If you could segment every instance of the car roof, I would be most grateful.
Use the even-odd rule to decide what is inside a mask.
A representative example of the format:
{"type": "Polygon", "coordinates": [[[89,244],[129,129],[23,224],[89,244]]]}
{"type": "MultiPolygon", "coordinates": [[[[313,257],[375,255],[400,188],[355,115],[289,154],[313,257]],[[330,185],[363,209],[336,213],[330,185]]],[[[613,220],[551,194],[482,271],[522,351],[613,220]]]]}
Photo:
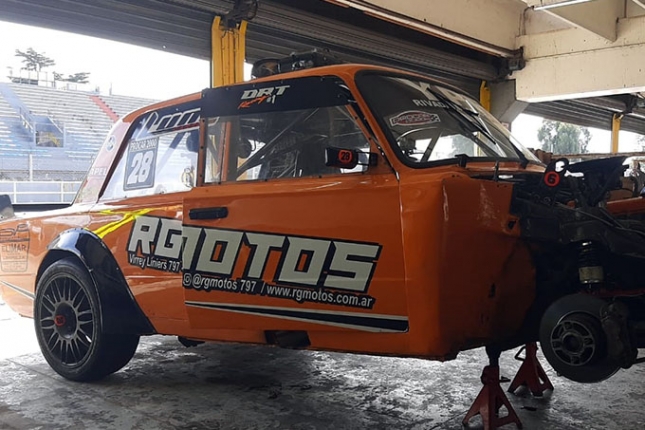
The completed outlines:
{"type": "MultiPolygon", "coordinates": [[[[339,64],[303,69],[295,71],[282,73],[233,84],[226,86],[247,85],[252,83],[273,82],[277,80],[290,79],[301,77],[327,75],[354,75],[359,72],[367,71],[380,72],[390,75],[408,76],[419,78],[440,85],[458,93],[472,97],[459,88],[437,79],[421,74],[404,70],[374,65],[362,64],[339,64]]],[[[196,100],[201,98],[201,92],[196,92],[191,94],[155,103],[130,112],[122,118],[123,122],[130,123],[144,113],[161,108],[196,100]]]]}

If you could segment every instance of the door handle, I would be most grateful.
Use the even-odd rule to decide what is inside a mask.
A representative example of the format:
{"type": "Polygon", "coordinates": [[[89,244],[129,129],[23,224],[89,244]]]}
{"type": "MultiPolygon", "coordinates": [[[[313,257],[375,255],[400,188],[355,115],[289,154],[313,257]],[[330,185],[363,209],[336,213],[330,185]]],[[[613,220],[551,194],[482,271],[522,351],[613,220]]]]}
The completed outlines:
{"type": "Polygon", "coordinates": [[[228,211],[227,207],[212,207],[210,208],[194,208],[189,210],[189,218],[192,220],[200,220],[219,219],[224,218],[228,216],[228,211]]]}

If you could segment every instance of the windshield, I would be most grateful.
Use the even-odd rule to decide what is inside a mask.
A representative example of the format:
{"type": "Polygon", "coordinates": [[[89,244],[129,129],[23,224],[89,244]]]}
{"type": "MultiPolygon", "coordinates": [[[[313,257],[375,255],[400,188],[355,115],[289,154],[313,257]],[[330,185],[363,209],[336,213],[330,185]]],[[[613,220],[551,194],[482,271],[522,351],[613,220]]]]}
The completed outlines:
{"type": "Polygon", "coordinates": [[[398,156],[404,163],[412,167],[426,167],[455,162],[460,158],[471,159],[482,161],[524,161],[540,163],[537,159],[512,136],[494,117],[471,98],[441,86],[414,78],[373,74],[358,75],[357,82],[360,90],[373,112],[380,121],[398,156]]]}

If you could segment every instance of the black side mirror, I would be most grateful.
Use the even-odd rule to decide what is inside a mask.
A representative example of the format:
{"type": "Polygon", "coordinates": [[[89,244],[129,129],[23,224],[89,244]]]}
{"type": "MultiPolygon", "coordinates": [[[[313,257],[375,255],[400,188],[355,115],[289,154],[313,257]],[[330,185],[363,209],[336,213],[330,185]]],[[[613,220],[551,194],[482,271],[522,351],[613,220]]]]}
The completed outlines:
{"type": "Polygon", "coordinates": [[[344,169],[352,169],[359,165],[364,165],[375,166],[377,163],[377,153],[363,152],[353,149],[349,149],[333,147],[325,147],[325,165],[331,167],[336,167],[344,169]]]}
{"type": "Polygon", "coordinates": [[[0,220],[14,217],[14,212],[13,208],[12,203],[8,195],[0,195],[0,220]]]}

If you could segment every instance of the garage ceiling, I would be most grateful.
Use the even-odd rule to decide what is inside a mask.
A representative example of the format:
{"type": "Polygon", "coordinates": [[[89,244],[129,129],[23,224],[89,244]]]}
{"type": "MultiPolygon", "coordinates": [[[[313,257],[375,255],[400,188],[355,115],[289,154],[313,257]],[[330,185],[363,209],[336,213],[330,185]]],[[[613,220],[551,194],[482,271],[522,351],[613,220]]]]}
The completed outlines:
{"type": "MultiPolygon", "coordinates": [[[[626,109],[626,105],[617,98],[607,97],[601,98],[594,98],[575,100],[538,103],[530,104],[524,112],[528,114],[539,116],[549,119],[576,124],[587,127],[593,127],[610,130],[612,125],[612,117],[614,113],[621,113],[626,109]]],[[[621,123],[621,130],[630,131],[641,134],[645,134],[645,115],[639,114],[637,115],[633,114],[624,116],[621,123]]]]}
{"type": "MultiPolygon", "coordinates": [[[[421,72],[459,86],[474,96],[478,95],[481,80],[491,81],[505,76],[507,60],[375,18],[354,9],[347,9],[319,0],[262,0],[257,16],[249,25],[247,39],[247,56],[249,61],[315,48],[327,48],[349,61],[383,64],[421,72]]],[[[0,19],[105,38],[204,59],[210,58],[210,28],[214,15],[223,14],[232,8],[233,2],[225,0],[94,0],[90,2],[83,0],[0,0],[0,19]]],[[[606,106],[597,106],[580,100],[563,102],[549,102],[530,105],[527,112],[551,118],[570,121],[607,129],[614,110],[606,106]]],[[[623,129],[645,134],[645,115],[625,118],[623,129]]]]}
{"type": "MultiPolygon", "coordinates": [[[[247,53],[249,61],[270,57],[287,55],[294,51],[328,48],[349,61],[385,64],[423,72],[463,87],[472,94],[478,94],[480,79],[490,80],[499,76],[503,60],[494,57],[376,19],[354,10],[345,10],[318,0],[298,1],[262,1],[257,15],[249,24],[247,38],[247,53]]],[[[89,2],[82,0],[0,0],[0,19],[69,31],[130,43],[204,59],[210,59],[210,28],[214,16],[231,10],[233,2],[221,0],[96,0],[89,2]]]]}

